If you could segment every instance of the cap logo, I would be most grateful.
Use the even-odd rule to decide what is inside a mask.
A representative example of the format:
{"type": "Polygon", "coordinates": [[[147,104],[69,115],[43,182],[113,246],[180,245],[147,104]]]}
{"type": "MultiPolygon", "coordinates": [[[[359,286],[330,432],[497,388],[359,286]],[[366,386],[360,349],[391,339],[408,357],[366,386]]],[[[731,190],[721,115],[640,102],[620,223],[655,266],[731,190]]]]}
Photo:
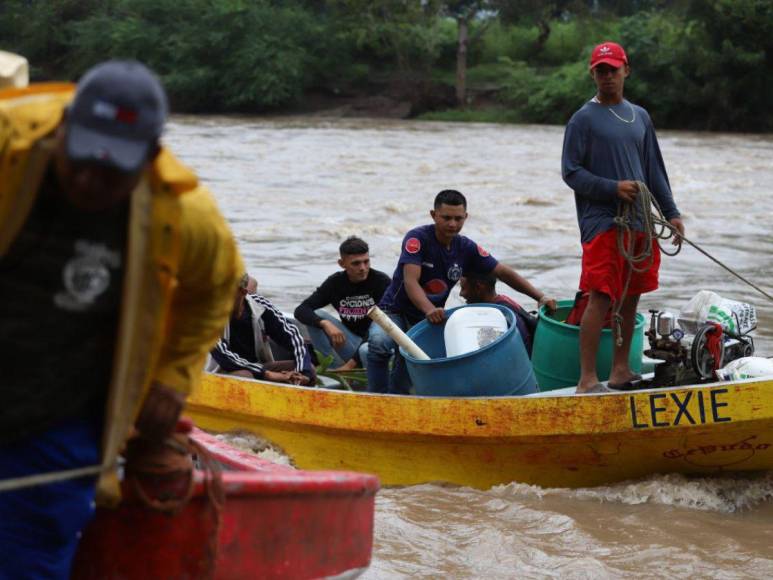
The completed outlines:
{"type": "Polygon", "coordinates": [[[95,117],[112,121],[118,121],[127,124],[134,124],[137,120],[138,114],[136,110],[126,108],[114,105],[105,101],[96,100],[94,104],[92,111],[95,117]]]}
{"type": "Polygon", "coordinates": [[[604,55],[611,52],[611,50],[607,45],[603,45],[599,50],[599,52],[603,55],[604,55]]]}

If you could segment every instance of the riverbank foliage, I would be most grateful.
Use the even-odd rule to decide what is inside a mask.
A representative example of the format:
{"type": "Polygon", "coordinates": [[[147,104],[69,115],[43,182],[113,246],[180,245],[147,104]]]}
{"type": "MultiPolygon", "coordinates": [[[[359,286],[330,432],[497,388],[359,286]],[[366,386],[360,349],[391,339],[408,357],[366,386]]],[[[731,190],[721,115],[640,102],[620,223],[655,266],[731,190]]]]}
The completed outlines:
{"type": "Polygon", "coordinates": [[[773,116],[768,95],[773,94],[773,3],[768,0],[414,0],[4,0],[0,5],[0,48],[25,55],[31,63],[33,80],[76,79],[87,67],[108,57],[135,58],[146,62],[162,77],[177,112],[241,112],[296,111],[377,95],[410,104],[411,115],[452,120],[487,120],[562,124],[595,91],[586,67],[591,48],[603,40],[618,40],[628,52],[633,72],[626,85],[626,97],[648,108],[659,127],[763,131],[773,131],[773,116]]]}

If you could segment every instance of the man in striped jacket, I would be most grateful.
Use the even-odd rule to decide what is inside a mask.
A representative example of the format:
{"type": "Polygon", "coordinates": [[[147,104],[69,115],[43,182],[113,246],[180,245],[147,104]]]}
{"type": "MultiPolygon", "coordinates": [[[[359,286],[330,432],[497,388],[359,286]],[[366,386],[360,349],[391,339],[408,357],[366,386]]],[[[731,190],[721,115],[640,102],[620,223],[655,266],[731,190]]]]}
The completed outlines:
{"type": "Polygon", "coordinates": [[[266,298],[256,293],[258,283],[246,273],[241,278],[230,320],[221,338],[212,350],[206,367],[208,371],[276,382],[306,385],[315,383],[316,375],[309,351],[298,328],[291,322],[266,298]],[[290,353],[294,360],[275,361],[269,339],[290,353]]]}

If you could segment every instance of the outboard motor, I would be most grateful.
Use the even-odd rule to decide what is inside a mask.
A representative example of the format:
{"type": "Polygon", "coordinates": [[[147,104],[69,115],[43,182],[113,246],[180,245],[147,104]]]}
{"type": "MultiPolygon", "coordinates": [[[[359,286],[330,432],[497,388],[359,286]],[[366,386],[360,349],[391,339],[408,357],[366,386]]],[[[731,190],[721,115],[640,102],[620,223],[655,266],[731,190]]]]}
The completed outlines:
{"type": "Polygon", "coordinates": [[[716,371],[731,361],[746,357],[753,356],[755,350],[752,336],[743,336],[735,334],[723,329],[718,323],[706,323],[699,327],[692,341],[691,354],[691,364],[698,378],[702,380],[714,379],[716,371]]]}
{"type": "Polygon", "coordinates": [[[682,318],[677,324],[677,317],[672,313],[666,311],[650,310],[651,317],[649,329],[646,333],[650,347],[645,353],[650,358],[663,361],[655,367],[654,386],[671,386],[693,382],[703,382],[715,380],[715,372],[729,362],[743,357],[752,356],[754,352],[754,342],[748,332],[744,335],[736,334],[719,323],[708,321],[690,326],[696,330],[693,335],[686,334],[682,327],[682,318]]]}

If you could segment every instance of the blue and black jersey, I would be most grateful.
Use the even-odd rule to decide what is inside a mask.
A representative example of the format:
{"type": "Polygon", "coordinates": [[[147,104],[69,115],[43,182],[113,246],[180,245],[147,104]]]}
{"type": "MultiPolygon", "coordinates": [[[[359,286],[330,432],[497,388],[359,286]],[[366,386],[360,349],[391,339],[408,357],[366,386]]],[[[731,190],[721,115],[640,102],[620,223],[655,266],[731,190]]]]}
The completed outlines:
{"type": "Polygon", "coordinates": [[[428,299],[437,307],[444,307],[451,290],[466,271],[488,273],[497,266],[498,261],[483,248],[467,237],[462,235],[454,236],[448,249],[437,240],[434,223],[412,229],[404,236],[401,254],[390,284],[379,305],[382,310],[403,315],[413,324],[423,319],[425,315],[413,304],[408,296],[404,286],[403,268],[405,264],[415,264],[421,266],[419,282],[428,299]]]}

